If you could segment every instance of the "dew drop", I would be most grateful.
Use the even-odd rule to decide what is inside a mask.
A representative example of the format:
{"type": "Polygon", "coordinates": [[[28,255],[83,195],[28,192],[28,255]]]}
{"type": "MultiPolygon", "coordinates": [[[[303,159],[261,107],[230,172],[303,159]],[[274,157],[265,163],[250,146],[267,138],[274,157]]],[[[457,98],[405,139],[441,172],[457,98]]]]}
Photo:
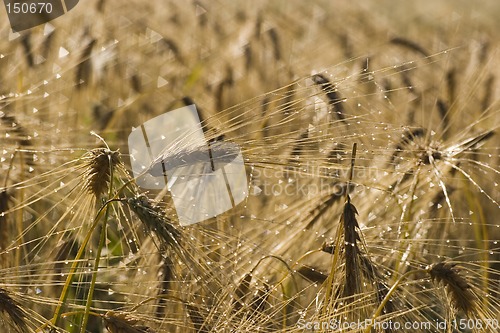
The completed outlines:
{"type": "Polygon", "coordinates": [[[59,58],[61,58],[65,57],[69,54],[69,50],[68,52],[64,47],[60,47],[59,52],[59,58]]]}

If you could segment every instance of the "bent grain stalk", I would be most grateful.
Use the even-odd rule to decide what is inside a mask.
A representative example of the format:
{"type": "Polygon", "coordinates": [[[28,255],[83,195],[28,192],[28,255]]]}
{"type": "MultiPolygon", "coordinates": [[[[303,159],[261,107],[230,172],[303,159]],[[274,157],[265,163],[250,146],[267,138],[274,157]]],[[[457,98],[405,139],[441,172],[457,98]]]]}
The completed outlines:
{"type": "Polygon", "coordinates": [[[345,119],[346,115],[345,110],[343,104],[343,99],[341,98],[337,88],[322,74],[317,74],[312,77],[313,82],[319,86],[323,91],[326,95],[328,99],[328,103],[333,110],[339,120],[345,123],[347,123],[345,119]]]}

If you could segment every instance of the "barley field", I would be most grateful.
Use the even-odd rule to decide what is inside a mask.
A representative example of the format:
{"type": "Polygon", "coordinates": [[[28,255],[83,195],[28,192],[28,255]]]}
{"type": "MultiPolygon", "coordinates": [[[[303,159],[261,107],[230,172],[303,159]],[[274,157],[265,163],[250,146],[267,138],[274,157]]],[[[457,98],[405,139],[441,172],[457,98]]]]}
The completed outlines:
{"type": "MultiPolygon", "coordinates": [[[[0,332],[142,333],[192,332],[500,332],[500,138],[500,3],[496,1],[303,1],[154,1],[82,0],[74,9],[51,22],[14,34],[2,8],[0,15],[0,332]],[[133,173],[128,138],[133,129],[164,113],[195,104],[207,139],[214,144],[225,142],[239,146],[246,176],[245,199],[228,210],[196,224],[182,225],[169,188],[144,189],[133,173]]],[[[165,151],[164,160],[185,153],[175,146],[165,151]]]]}

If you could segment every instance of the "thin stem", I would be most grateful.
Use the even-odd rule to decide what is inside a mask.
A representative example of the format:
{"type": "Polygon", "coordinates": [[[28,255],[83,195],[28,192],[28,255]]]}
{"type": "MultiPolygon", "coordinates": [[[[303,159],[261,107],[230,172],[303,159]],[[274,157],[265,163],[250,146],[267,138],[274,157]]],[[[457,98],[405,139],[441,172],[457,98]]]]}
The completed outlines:
{"type": "Polygon", "coordinates": [[[136,310],[143,305],[144,305],[152,301],[154,301],[160,299],[169,299],[178,301],[179,303],[186,304],[186,302],[180,298],[172,295],[164,294],[158,294],[160,295],[153,296],[146,299],[140,302],[131,308],[128,312],[132,312],[136,310]]]}
{"type": "MultiPolygon", "coordinates": [[[[64,318],[77,315],[84,313],[83,311],[73,311],[69,312],[66,312],[61,314],[61,318],[64,318]]],[[[89,314],[96,317],[102,317],[103,315],[99,313],[91,311],[90,310],[89,314]]]]}
{"type": "Polygon", "coordinates": [[[399,253],[398,259],[395,263],[394,271],[399,271],[400,267],[403,263],[403,259],[407,254],[410,250],[412,242],[410,237],[411,233],[415,231],[415,226],[413,230],[410,230],[410,223],[406,222],[411,221],[414,199],[417,187],[419,183],[419,178],[421,166],[419,165],[416,172],[414,174],[414,180],[411,185],[410,194],[410,202],[406,204],[407,203],[403,203],[401,216],[398,227],[398,234],[403,236],[400,240],[399,253]]]}
{"type": "Polygon", "coordinates": [[[85,332],[89,317],[91,305],[93,300],[93,295],[97,278],[97,274],[99,266],[102,249],[104,245],[106,238],[106,230],[108,217],[109,213],[109,209],[106,209],[105,216],[101,230],[100,235],[100,239],[96,255],[92,277],[91,283],[90,285],[85,308],[84,316],[80,332],[83,333],[85,332]]]}
{"type": "Polygon", "coordinates": [[[340,256],[340,244],[342,232],[343,224],[339,223],[336,240],[335,241],[334,254],[332,257],[331,271],[326,281],[327,285],[326,286],[326,290],[325,301],[324,312],[328,308],[327,306],[330,302],[330,298],[332,294],[333,288],[333,280],[335,272],[340,256]]]}
{"type": "MultiPolygon", "coordinates": [[[[292,269],[283,259],[278,256],[274,255],[269,255],[262,257],[252,269],[249,274],[253,274],[254,271],[257,267],[263,260],[271,258],[271,259],[275,259],[281,262],[286,268],[288,272],[292,278],[293,283],[296,290],[299,290],[298,287],[297,283],[293,274],[292,275],[293,271],[292,269]]],[[[285,280],[288,275],[286,275],[276,284],[282,286],[283,281],[285,280]]]]}
{"type": "Polygon", "coordinates": [[[412,275],[420,273],[427,273],[428,271],[424,269],[417,269],[408,272],[402,275],[392,286],[372,316],[367,327],[365,328],[364,333],[370,333],[372,328],[375,323],[376,318],[381,314],[385,306],[398,286],[407,278],[412,275]]]}
{"type": "Polygon", "coordinates": [[[105,208],[109,203],[114,201],[118,201],[120,199],[111,199],[104,203],[97,213],[95,218],[80,247],[77,254],[74,259],[62,291],[53,317],[50,321],[53,326],[57,326],[57,322],[61,315],[62,311],[62,307],[65,303],[68,295],[68,291],[71,284],[81,257],[82,257],[86,247],[94,230],[97,226],[99,222],[100,217],[105,208]]]}
{"type": "MultiPolygon", "coordinates": [[[[101,228],[100,239],[97,250],[92,277],[91,283],[87,297],[84,316],[80,332],[85,333],[89,317],[91,305],[93,300],[93,295],[95,288],[99,266],[102,250],[105,244],[106,238],[106,232],[107,224],[109,216],[109,209],[106,205],[105,217],[101,228]]],[[[109,182],[108,197],[111,197],[113,190],[113,167],[112,162],[110,157],[108,155],[110,172],[109,177],[109,182]]]]}
{"type": "Polygon", "coordinates": [[[11,170],[13,167],[13,165],[15,158],[16,153],[18,152],[16,148],[13,153],[11,159],[10,164],[9,162],[9,166],[7,169],[4,181],[4,186],[3,184],[4,189],[6,189],[10,174],[11,170]]]}
{"type": "Polygon", "coordinates": [[[292,269],[296,267],[300,262],[301,261],[308,256],[314,253],[322,252],[322,250],[320,247],[319,249],[311,250],[307,252],[297,259],[293,265],[291,267],[292,269]]]}
{"type": "Polygon", "coordinates": [[[347,202],[349,198],[349,193],[350,185],[352,181],[354,172],[354,168],[356,156],[357,148],[357,143],[353,143],[352,150],[350,167],[350,171],[349,176],[346,187],[345,197],[345,201],[347,202]]]}
{"type": "Polygon", "coordinates": [[[62,307],[65,303],[68,295],[68,290],[71,284],[80,259],[81,258],[90,239],[91,234],[96,227],[99,221],[100,213],[101,215],[103,206],[99,211],[84,239],[79,249],[77,254],[74,259],[62,291],[53,317],[51,320],[52,325],[56,326],[59,318],[62,312],[62,307]]]}
{"type": "MultiPolygon", "coordinates": [[[[331,297],[333,290],[333,281],[335,272],[340,256],[340,250],[341,236],[343,233],[343,225],[342,221],[344,216],[342,214],[340,221],[337,231],[336,235],[334,255],[333,254],[330,273],[326,281],[326,291],[325,298],[324,311],[327,311],[328,306],[331,302],[331,297]]],[[[353,178],[357,147],[357,143],[353,143],[351,157],[349,177],[346,185],[345,196],[345,202],[348,203],[349,201],[349,190],[351,182],[353,178]]]]}

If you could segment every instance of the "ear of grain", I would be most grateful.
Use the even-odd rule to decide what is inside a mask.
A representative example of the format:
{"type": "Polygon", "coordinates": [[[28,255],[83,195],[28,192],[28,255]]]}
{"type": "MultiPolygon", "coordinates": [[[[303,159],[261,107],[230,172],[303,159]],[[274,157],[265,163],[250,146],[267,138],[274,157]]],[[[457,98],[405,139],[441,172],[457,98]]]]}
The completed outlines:
{"type": "Polygon", "coordinates": [[[339,143],[328,153],[327,161],[330,163],[335,164],[340,164],[342,160],[343,159],[347,148],[345,144],[339,143]]]}
{"type": "Polygon", "coordinates": [[[277,30],[274,28],[272,28],[267,31],[267,32],[272,42],[273,48],[274,60],[278,61],[281,60],[281,54],[280,39],[277,30]]]}
{"type": "Polygon", "coordinates": [[[495,77],[493,74],[489,76],[485,82],[484,87],[484,92],[481,103],[483,112],[487,110],[492,104],[492,97],[494,94],[493,92],[495,84],[495,77]]]}
{"type": "Polygon", "coordinates": [[[108,186],[111,181],[110,177],[111,173],[111,168],[116,168],[121,163],[118,151],[111,151],[105,148],[98,148],[90,151],[87,156],[88,162],[87,162],[86,189],[90,192],[97,198],[106,193],[108,189],[108,186]]]}
{"type": "Polygon", "coordinates": [[[142,325],[138,324],[138,319],[134,317],[129,313],[121,312],[108,311],[103,317],[107,328],[110,333],[155,333],[155,331],[149,327],[142,325]]]}
{"type": "Polygon", "coordinates": [[[303,152],[305,147],[305,145],[308,141],[309,135],[309,131],[307,130],[300,134],[300,135],[296,140],[291,151],[290,155],[291,155],[289,160],[288,165],[294,165],[298,159],[299,159],[303,152]]]}
{"type": "Polygon", "coordinates": [[[27,63],[29,67],[33,67],[34,65],[34,60],[32,52],[31,39],[31,33],[28,32],[23,35],[21,39],[21,44],[22,44],[26,59],[27,63]]]}
{"type": "Polygon", "coordinates": [[[268,308],[269,302],[268,304],[268,300],[270,293],[270,286],[266,283],[264,282],[262,287],[258,289],[255,295],[250,304],[253,311],[252,315],[256,315],[261,314],[268,308]]]}
{"type": "Polygon", "coordinates": [[[92,109],[92,113],[96,121],[96,126],[98,126],[99,130],[102,130],[106,128],[112,119],[115,114],[116,110],[117,109],[112,109],[108,108],[105,104],[101,103],[99,103],[94,105],[92,109]]]}
{"type": "Polygon", "coordinates": [[[169,38],[165,38],[165,37],[160,40],[160,46],[165,52],[170,52],[173,54],[177,61],[178,61],[182,64],[184,64],[183,56],[182,55],[176,42],[169,38]]]}
{"type": "Polygon", "coordinates": [[[211,330],[209,326],[208,327],[205,318],[207,316],[202,315],[201,311],[199,307],[195,305],[186,303],[185,305],[188,311],[189,317],[195,329],[195,332],[199,333],[202,332],[210,332],[211,330]]]}
{"type": "Polygon", "coordinates": [[[455,68],[451,68],[451,69],[447,71],[446,76],[448,100],[449,105],[453,105],[457,96],[457,82],[456,75],[457,77],[457,72],[455,68]]]}
{"type": "Polygon", "coordinates": [[[442,120],[443,135],[445,135],[447,132],[449,125],[449,107],[447,103],[439,97],[436,104],[437,104],[438,111],[442,120]]]}
{"type": "Polygon", "coordinates": [[[53,50],[53,44],[55,37],[56,34],[55,31],[53,31],[49,33],[48,34],[44,40],[42,45],[42,49],[41,53],[42,57],[46,59],[49,57],[51,50],[53,50]]]}
{"type": "Polygon", "coordinates": [[[328,277],[327,275],[311,267],[305,266],[301,266],[296,272],[304,278],[312,282],[320,284],[324,282],[328,277]]]}
{"type": "Polygon", "coordinates": [[[130,84],[132,88],[135,93],[141,93],[142,89],[142,84],[140,78],[137,74],[133,74],[130,79],[130,84]]]}
{"type": "Polygon", "coordinates": [[[250,44],[249,43],[245,45],[244,50],[245,66],[245,70],[248,72],[253,66],[253,61],[252,48],[250,44]]]}
{"type": "Polygon", "coordinates": [[[13,328],[17,331],[23,333],[28,331],[25,314],[21,307],[13,300],[5,289],[0,288],[0,313],[7,316],[12,323],[13,328]]]}
{"type": "MultiPolygon", "coordinates": [[[[415,100],[413,101],[417,106],[420,96],[422,95],[417,89],[413,83],[410,74],[409,69],[407,66],[403,66],[402,65],[401,70],[399,73],[403,84],[406,88],[409,93],[414,96],[415,100]]],[[[411,124],[412,122],[413,121],[409,122],[411,124]]]]}
{"type": "Polygon", "coordinates": [[[80,62],[77,67],[75,81],[77,89],[80,89],[85,86],[89,84],[90,77],[92,70],[92,64],[90,56],[95,45],[97,41],[96,39],[92,39],[85,48],[81,56],[80,62]]]}
{"type": "Polygon", "coordinates": [[[319,86],[320,86],[323,91],[326,95],[328,99],[328,103],[333,109],[333,110],[337,116],[337,118],[345,123],[345,111],[344,107],[342,103],[342,99],[339,94],[336,88],[326,77],[321,74],[317,74],[312,77],[313,82],[319,86]]]}
{"type": "Polygon", "coordinates": [[[174,249],[178,248],[180,245],[180,239],[181,235],[179,230],[173,225],[171,220],[167,216],[165,212],[159,207],[153,205],[147,196],[143,195],[139,195],[133,198],[130,198],[126,201],[130,207],[148,230],[156,234],[164,247],[170,247],[174,249]]]}
{"type": "Polygon", "coordinates": [[[455,263],[445,262],[441,262],[431,266],[428,270],[428,272],[432,280],[443,285],[447,292],[450,298],[452,307],[460,311],[461,311],[469,317],[475,313],[477,309],[477,299],[471,290],[471,286],[465,278],[459,274],[459,269],[457,268],[455,263]]]}
{"type": "MultiPolygon", "coordinates": [[[[369,282],[375,284],[377,296],[377,300],[379,304],[383,301],[387,294],[389,290],[387,283],[384,279],[378,268],[376,264],[371,261],[369,257],[360,253],[360,261],[362,269],[363,275],[369,282]]],[[[386,314],[394,311],[394,307],[392,302],[387,302],[385,305],[383,310],[386,314]]]]}
{"type": "Polygon", "coordinates": [[[390,41],[391,44],[402,46],[415,52],[419,53],[423,56],[425,57],[429,57],[429,53],[427,50],[417,43],[406,38],[400,37],[393,37],[390,41]]]}
{"type": "Polygon", "coordinates": [[[235,298],[233,301],[233,310],[236,311],[242,308],[245,304],[246,299],[248,295],[250,292],[250,285],[252,278],[252,273],[248,273],[244,275],[235,291],[235,298]]]}
{"type": "Polygon", "coordinates": [[[99,12],[103,12],[104,10],[104,6],[106,1],[104,0],[99,0],[98,2],[97,0],[96,6],[96,10],[99,12]]]}
{"type": "Polygon", "coordinates": [[[200,256],[200,253],[192,252],[193,248],[187,246],[187,242],[183,239],[183,235],[179,229],[174,225],[172,220],[168,217],[166,212],[162,210],[159,206],[154,205],[147,196],[141,194],[125,201],[143,224],[148,231],[156,235],[160,243],[158,247],[163,254],[170,253],[169,251],[177,256],[185,265],[198,274],[213,274],[206,265],[205,258],[200,256]]]}
{"type": "MultiPolygon", "coordinates": [[[[162,256],[163,264],[161,265],[159,274],[160,276],[160,288],[157,295],[164,295],[170,292],[171,287],[171,283],[174,279],[174,264],[169,256],[162,256]]],[[[164,307],[167,302],[167,299],[163,297],[159,297],[158,306],[157,305],[156,316],[160,319],[164,314],[165,309],[164,307]]]]}
{"type": "Polygon", "coordinates": [[[360,291],[360,284],[361,274],[359,262],[359,249],[357,243],[360,239],[360,237],[357,231],[359,227],[356,217],[357,211],[354,205],[350,204],[349,199],[344,206],[344,208],[341,220],[343,222],[344,230],[345,258],[345,277],[344,296],[349,297],[348,301],[353,301],[352,296],[353,296],[360,291]]]}

